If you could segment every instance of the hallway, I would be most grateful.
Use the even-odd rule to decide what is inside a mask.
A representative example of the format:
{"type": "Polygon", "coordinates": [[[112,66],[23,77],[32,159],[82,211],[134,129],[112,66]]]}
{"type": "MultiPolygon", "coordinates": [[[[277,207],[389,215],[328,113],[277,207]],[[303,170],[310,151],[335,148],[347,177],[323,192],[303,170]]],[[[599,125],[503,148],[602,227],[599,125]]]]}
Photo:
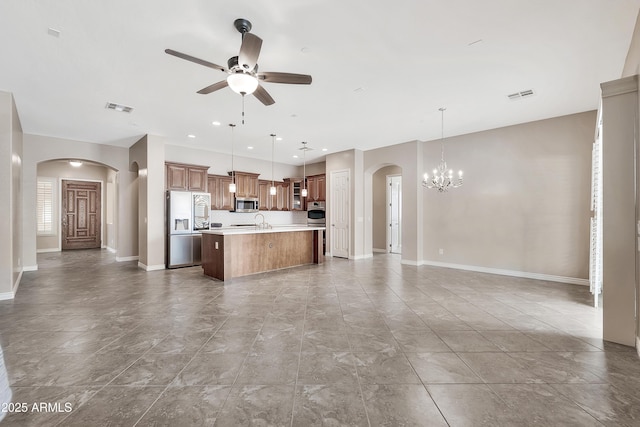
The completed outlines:
{"type": "Polygon", "coordinates": [[[7,414],[2,426],[173,425],[274,425],[281,426],[342,425],[496,426],[501,425],[639,425],[640,417],[640,361],[634,349],[601,341],[602,311],[591,307],[588,287],[423,266],[402,266],[398,255],[379,254],[368,260],[351,261],[328,258],[326,263],[261,274],[224,284],[203,277],[201,267],[144,272],[133,262],[115,263],[115,257],[103,249],[38,254],[39,271],[25,273],[14,301],[0,301],[0,339],[13,392],[13,403],[28,403],[28,412],[7,414]],[[50,403],[50,410],[39,412],[31,410],[34,402],[50,403]]]}

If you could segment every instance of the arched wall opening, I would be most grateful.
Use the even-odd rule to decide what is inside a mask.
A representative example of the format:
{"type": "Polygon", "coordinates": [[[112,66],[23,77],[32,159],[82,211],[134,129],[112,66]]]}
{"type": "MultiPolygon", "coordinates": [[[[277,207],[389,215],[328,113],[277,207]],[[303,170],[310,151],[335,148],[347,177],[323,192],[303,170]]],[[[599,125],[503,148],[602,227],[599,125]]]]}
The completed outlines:
{"type": "Polygon", "coordinates": [[[36,249],[37,253],[61,251],[64,247],[62,243],[64,218],[63,209],[63,196],[62,188],[63,181],[76,181],[100,183],[99,189],[98,234],[98,246],[116,252],[118,239],[117,232],[118,227],[117,184],[117,170],[102,163],[75,158],[73,159],[57,159],[45,160],[37,163],[36,174],[36,207],[38,218],[31,226],[36,228],[36,249]]]}
{"type": "Polygon", "coordinates": [[[105,187],[113,189],[113,231],[104,245],[115,251],[117,261],[138,260],[137,235],[133,234],[137,220],[133,208],[138,202],[132,187],[136,174],[130,171],[129,152],[128,148],[37,135],[23,134],[23,159],[22,182],[23,186],[22,203],[22,211],[23,261],[24,271],[37,270],[37,238],[36,227],[30,224],[37,224],[37,205],[36,201],[37,187],[38,165],[50,161],[79,159],[107,168],[108,173],[105,187]]]}
{"type": "Polygon", "coordinates": [[[387,252],[388,244],[387,240],[388,222],[387,176],[402,176],[402,167],[392,163],[384,163],[374,165],[365,170],[364,177],[364,189],[365,187],[364,207],[365,217],[369,226],[364,229],[364,252],[365,256],[373,256],[373,252],[387,252]]]}

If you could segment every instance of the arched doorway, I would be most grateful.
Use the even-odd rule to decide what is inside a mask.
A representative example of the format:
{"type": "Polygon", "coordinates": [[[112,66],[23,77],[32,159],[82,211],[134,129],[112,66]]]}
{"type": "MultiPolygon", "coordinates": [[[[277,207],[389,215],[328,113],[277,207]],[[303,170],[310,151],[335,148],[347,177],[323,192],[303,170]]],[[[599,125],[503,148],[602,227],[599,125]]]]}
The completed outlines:
{"type": "Polygon", "coordinates": [[[382,165],[371,174],[371,236],[372,252],[395,253],[401,253],[402,231],[402,168],[396,165],[382,165]]]}
{"type": "Polygon", "coordinates": [[[100,163],[78,159],[54,159],[38,162],[36,170],[36,252],[54,252],[68,249],[91,248],[106,248],[115,253],[117,246],[117,170],[100,163]]]}

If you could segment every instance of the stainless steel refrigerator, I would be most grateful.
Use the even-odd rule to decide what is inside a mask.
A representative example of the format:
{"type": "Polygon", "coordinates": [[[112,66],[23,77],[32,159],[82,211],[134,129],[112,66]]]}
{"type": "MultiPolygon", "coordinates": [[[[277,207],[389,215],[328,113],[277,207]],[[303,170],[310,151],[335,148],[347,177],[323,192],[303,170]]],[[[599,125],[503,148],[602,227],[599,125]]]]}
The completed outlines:
{"type": "Polygon", "coordinates": [[[201,230],[209,230],[210,212],[210,193],[178,191],[168,191],[166,197],[167,238],[166,267],[173,268],[197,265],[201,265],[201,230]]]}

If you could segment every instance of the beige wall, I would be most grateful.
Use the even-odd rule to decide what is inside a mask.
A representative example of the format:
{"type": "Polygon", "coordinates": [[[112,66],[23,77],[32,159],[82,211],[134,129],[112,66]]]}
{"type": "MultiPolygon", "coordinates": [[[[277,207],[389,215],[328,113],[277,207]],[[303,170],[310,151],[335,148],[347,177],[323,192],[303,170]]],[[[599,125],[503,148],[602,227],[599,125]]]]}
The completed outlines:
{"type": "MultiPolygon", "coordinates": [[[[61,180],[66,179],[75,179],[97,181],[101,181],[102,195],[102,221],[101,232],[102,246],[106,246],[107,237],[106,232],[106,221],[107,201],[105,195],[108,170],[105,166],[88,164],[86,163],[77,168],[69,165],[68,161],[53,160],[40,163],[37,167],[37,176],[40,177],[56,178],[56,198],[53,205],[57,213],[56,218],[60,224],[61,188],[61,180]]],[[[61,230],[58,225],[56,234],[49,236],[37,236],[37,251],[44,251],[61,250],[60,243],[60,234],[61,230]]]]}
{"type": "Polygon", "coordinates": [[[138,230],[139,266],[147,271],[165,268],[165,179],[165,141],[160,137],[152,135],[146,135],[133,145],[129,150],[131,163],[135,162],[138,167],[137,187],[138,191],[138,230]]]}
{"type": "MultiPolygon", "coordinates": [[[[590,206],[591,154],[596,118],[596,111],[582,113],[445,139],[445,158],[450,168],[465,170],[465,183],[463,187],[443,193],[425,189],[424,206],[425,229],[423,236],[425,261],[547,275],[560,277],[588,279],[590,206]]],[[[437,165],[440,155],[440,142],[425,143],[424,156],[425,166],[437,165]]]]}
{"type": "Polygon", "coordinates": [[[388,166],[378,170],[373,174],[372,183],[372,240],[373,250],[384,251],[388,251],[387,242],[387,187],[386,180],[388,175],[402,175],[402,169],[397,166],[388,166]]]}
{"type": "MultiPolygon", "coordinates": [[[[118,198],[117,203],[118,207],[117,238],[116,258],[118,261],[138,258],[135,228],[135,217],[137,210],[132,203],[137,203],[136,195],[132,193],[132,183],[135,178],[135,173],[129,172],[129,158],[128,149],[119,147],[51,137],[25,134],[23,148],[24,155],[22,180],[23,188],[22,207],[23,205],[22,220],[23,224],[35,224],[36,218],[36,190],[37,168],[38,164],[45,161],[56,159],[79,159],[101,164],[114,169],[117,173],[118,198]]],[[[37,269],[36,250],[37,241],[35,225],[34,227],[23,227],[23,256],[25,269],[37,269]]]]}
{"type": "Polygon", "coordinates": [[[373,202],[372,198],[373,190],[373,174],[381,168],[392,165],[400,167],[402,171],[402,191],[403,195],[402,206],[402,263],[412,265],[418,265],[422,263],[422,234],[423,226],[422,203],[423,192],[420,182],[422,174],[422,144],[417,141],[413,141],[364,152],[364,186],[356,190],[364,194],[364,214],[366,223],[364,238],[364,252],[371,255],[373,246],[373,202]]]}
{"type": "MultiPolygon", "coordinates": [[[[348,150],[341,152],[327,155],[326,160],[326,184],[327,192],[326,215],[327,230],[326,237],[326,246],[328,251],[330,251],[332,241],[331,224],[332,219],[331,204],[331,173],[338,171],[349,171],[349,175],[351,184],[350,205],[350,217],[353,217],[354,192],[362,190],[355,187],[353,178],[355,165],[355,150],[348,150]]],[[[350,258],[354,256],[354,232],[352,227],[350,233],[349,254],[350,258]]],[[[349,220],[353,223],[353,219],[349,220]]]]}
{"type": "Polygon", "coordinates": [[[4,236],[0,241],[0,299],[8,299],[13,298],[23,272],[21,231],[22,227],[20,220],[22,207],[20,202],[22,195],[21,175],[22,171],[23,143],[21,126],[12,95],[5,92],[0,92],[0,162],[0,204],[10,207],[4,210],[4,221],[0,221],[0,235],[4,236]]]}
{"type": "MultiPolygon", "coordinates": [[[[628,77],[640,74],[640,13],[637,19],[636,24],[623,70],[622,77],[628,77]]],[[[640,283],[636,282],[635,286],[636,304],[636,323],[635,327],[636,331],[636,349],[640,355],[640,316],[637,315],[637,310],[640,305],[640,283]]],[[[636,277],[640,277],[640,253],[634,250],[635,256],[635,265],[637,273],[636,277]]],[[[640,174],[636,174],[636,188],[640,188],[640,174]]],[[[640,117],[637,117],[636,124],[636,129],[640,129],[640,117]]],[[[640,156],[640,151],[638,148],[638,142],[636,139],[636,153],[640,156]]],[[[636,111],[640,111],[640,97],[638,97],[638,104],[636,111]]],[[[636,212],[636,220],[640,220],[640,212],[636,212]]],[[[640,158],[636,158],[637,165],[640,161],[640,158]]],[[[636,194],[635,200],[638,200],[639,195],[636,194]]]]}
{"type": "MultiPolygon", "coordinates": [[[[322,161],[323,162],[319,162],[311,164],[306,164],[306,176],[310,176],[314,175],[325,174],[326,172],[326,162],[322,161]]],[[[296,173],[295,177],[303,177],[303,167],[299,166],[296,173]]]]}

